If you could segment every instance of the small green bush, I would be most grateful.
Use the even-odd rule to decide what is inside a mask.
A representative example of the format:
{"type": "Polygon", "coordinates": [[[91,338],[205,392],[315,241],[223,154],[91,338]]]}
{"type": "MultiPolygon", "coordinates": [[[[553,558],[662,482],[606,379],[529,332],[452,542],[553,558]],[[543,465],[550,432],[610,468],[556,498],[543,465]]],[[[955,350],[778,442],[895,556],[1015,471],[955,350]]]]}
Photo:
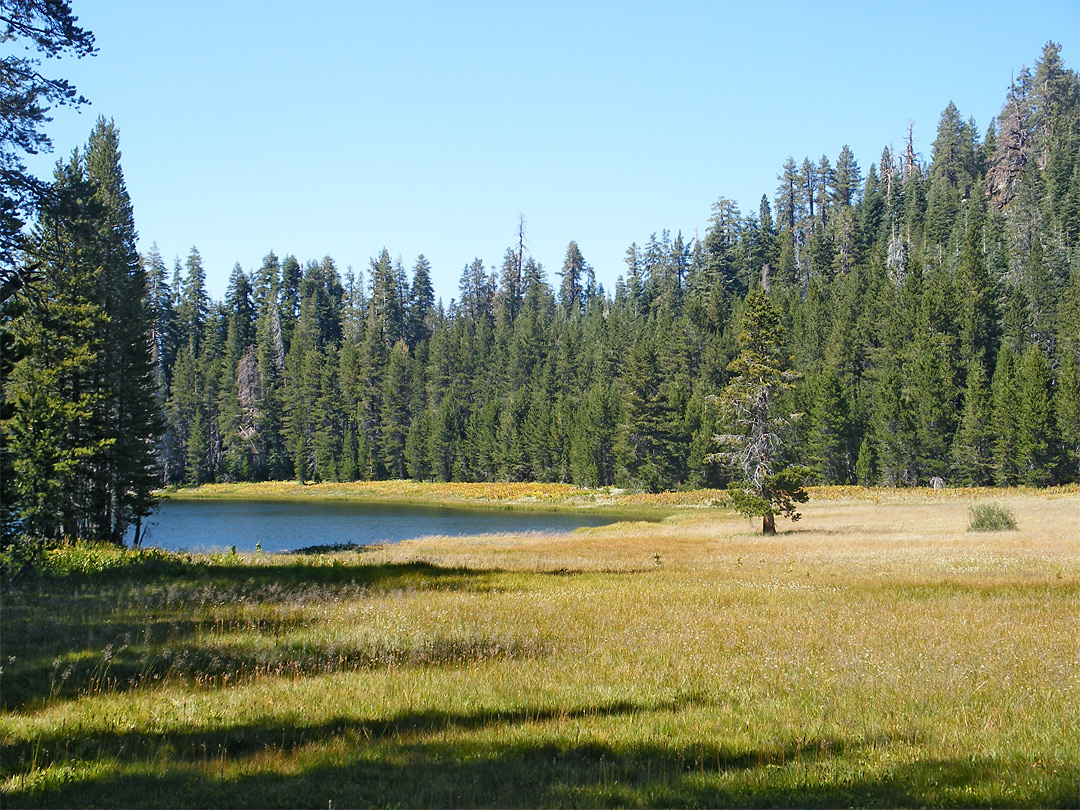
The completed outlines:
{"type": "Polygon", "coordinates": [[[973,505],[969,510],[969,524],[968,531],[991,531],[1014,530],[1018,527],[1015,517],[1011,510],[995,502],[973,505]]]}

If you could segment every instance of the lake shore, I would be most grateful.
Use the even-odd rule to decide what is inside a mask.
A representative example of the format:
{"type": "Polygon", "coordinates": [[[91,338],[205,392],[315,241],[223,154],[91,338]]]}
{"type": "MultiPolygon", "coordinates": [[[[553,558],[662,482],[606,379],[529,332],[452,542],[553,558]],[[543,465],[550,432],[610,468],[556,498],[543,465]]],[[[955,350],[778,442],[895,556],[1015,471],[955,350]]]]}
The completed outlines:
{"type": "MultiPolygon", "coordinates": [[[[640,492],[617,487],[583,488],[568,484],[548,484],[525,482],[472,483],[468,482],[421,482],[408,480],[300,484],[294,481],[226,483],[159,490],[157,494],[162,498],[180,500],[211,499],[367,501],[393,503],[418,503],[451,507],[501,507],[517,509],[576,509],[664,511],[669,514],[676,509],[723,506],[728,498],[726,490],[708,488],[656,493],[640,492]]],[[[934,489],[928,487],[891,488],[848,486],[808,486],[811,499],[830,501],[847,500],[872,503],[966,501],[1020,497],[1031,495],[1050,498],[1080,495],[1080,483],[1045,489],[979,487],[934,489]]]]}

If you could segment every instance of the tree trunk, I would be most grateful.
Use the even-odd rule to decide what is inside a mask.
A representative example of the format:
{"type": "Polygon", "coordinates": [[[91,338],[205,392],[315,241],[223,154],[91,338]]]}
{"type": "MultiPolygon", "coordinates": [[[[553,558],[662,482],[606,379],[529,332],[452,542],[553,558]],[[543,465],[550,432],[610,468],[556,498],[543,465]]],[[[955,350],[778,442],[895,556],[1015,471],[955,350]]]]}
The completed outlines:
{"type": "Polygon", "coordinates": [[[763,516],[763,530],[762,528],[763,535],[776,535],[775,522],[775,516],[772,514],[767,514],[763,516]]]}

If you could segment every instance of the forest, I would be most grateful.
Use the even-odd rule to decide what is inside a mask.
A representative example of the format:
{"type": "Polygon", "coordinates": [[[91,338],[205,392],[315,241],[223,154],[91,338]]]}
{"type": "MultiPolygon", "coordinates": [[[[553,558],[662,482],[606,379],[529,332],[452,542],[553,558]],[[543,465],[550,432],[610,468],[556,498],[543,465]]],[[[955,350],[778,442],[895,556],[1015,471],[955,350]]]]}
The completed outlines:
{"type": "Polygon", "coordinates": [[[139,256],[131,201],[124,186],[117,128],[101,118],[85,148],[57,166],[53,184],[64,203],[39,211],[20,259],[38,268],[34,291],[5,301],[4,419],[6,523],[42,536],[120,537],[151,510],[156,487],[260,480],[341,481],[384,479],[565,482],[652,491],[727,485],[732,471],[713,459],[721,415],[714,397],[728,384],[747,294],[762,289],[781,314],[796,385],[776,407],[798,417],[786,461],[807,467],[810,483],[924,487],[937,476],[949,486],[1045,486],[1080,481],[1080,79],[1048,42],[1032,69],[1020,70],[984,132],[951,102],[941,114],[930,156],[919,155],[910,125],[902,149],[887,148],[864,169],[846,145],[835,158],[787,158],[752,212],[721,196],[701,239],[661,231],[628,246],[624,273],[606,290],[574,241],[552,274],[527,251],[524,218],[500,262],[466,264],[454,300],[435,300],[429,263],[421,255],[408,267],[384,248],[367,268],[341,270],[330,256],[315,261],[269,252],[257,268],[234,267],[223,302],[209,299],[203,262],[196,247],[170,268],[155,246],[139,256]]]}

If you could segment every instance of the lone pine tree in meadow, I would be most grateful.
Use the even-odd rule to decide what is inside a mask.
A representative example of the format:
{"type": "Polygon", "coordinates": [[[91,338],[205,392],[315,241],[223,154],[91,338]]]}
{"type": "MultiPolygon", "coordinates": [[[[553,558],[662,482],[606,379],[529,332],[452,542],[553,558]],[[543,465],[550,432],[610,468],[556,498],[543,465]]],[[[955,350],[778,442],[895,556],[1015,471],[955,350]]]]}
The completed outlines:
{"type": "Polygon", "coordinates": [[[782,395],[791,390],[800,375],[788,368],[780,314],[771,304],[762,290],[749,293],[738,340],[741,352],[727,367],[733,376],[717,398],[723,422],[730,432],[713,436],[722,449],[710,456],[708,460],[725,462],[733,468],[736,478],[728,487],[732,505],[747,517],[762,516],[762,534],[775,534],[775,515],[781,514],[794,520],[800,519],[795,504],[807,502],[808,496],[802,484],[806,472],[804,468],[786,463],[784,434],[790,433],[798,414],[782,415],[778,412],[782,395]]]}

